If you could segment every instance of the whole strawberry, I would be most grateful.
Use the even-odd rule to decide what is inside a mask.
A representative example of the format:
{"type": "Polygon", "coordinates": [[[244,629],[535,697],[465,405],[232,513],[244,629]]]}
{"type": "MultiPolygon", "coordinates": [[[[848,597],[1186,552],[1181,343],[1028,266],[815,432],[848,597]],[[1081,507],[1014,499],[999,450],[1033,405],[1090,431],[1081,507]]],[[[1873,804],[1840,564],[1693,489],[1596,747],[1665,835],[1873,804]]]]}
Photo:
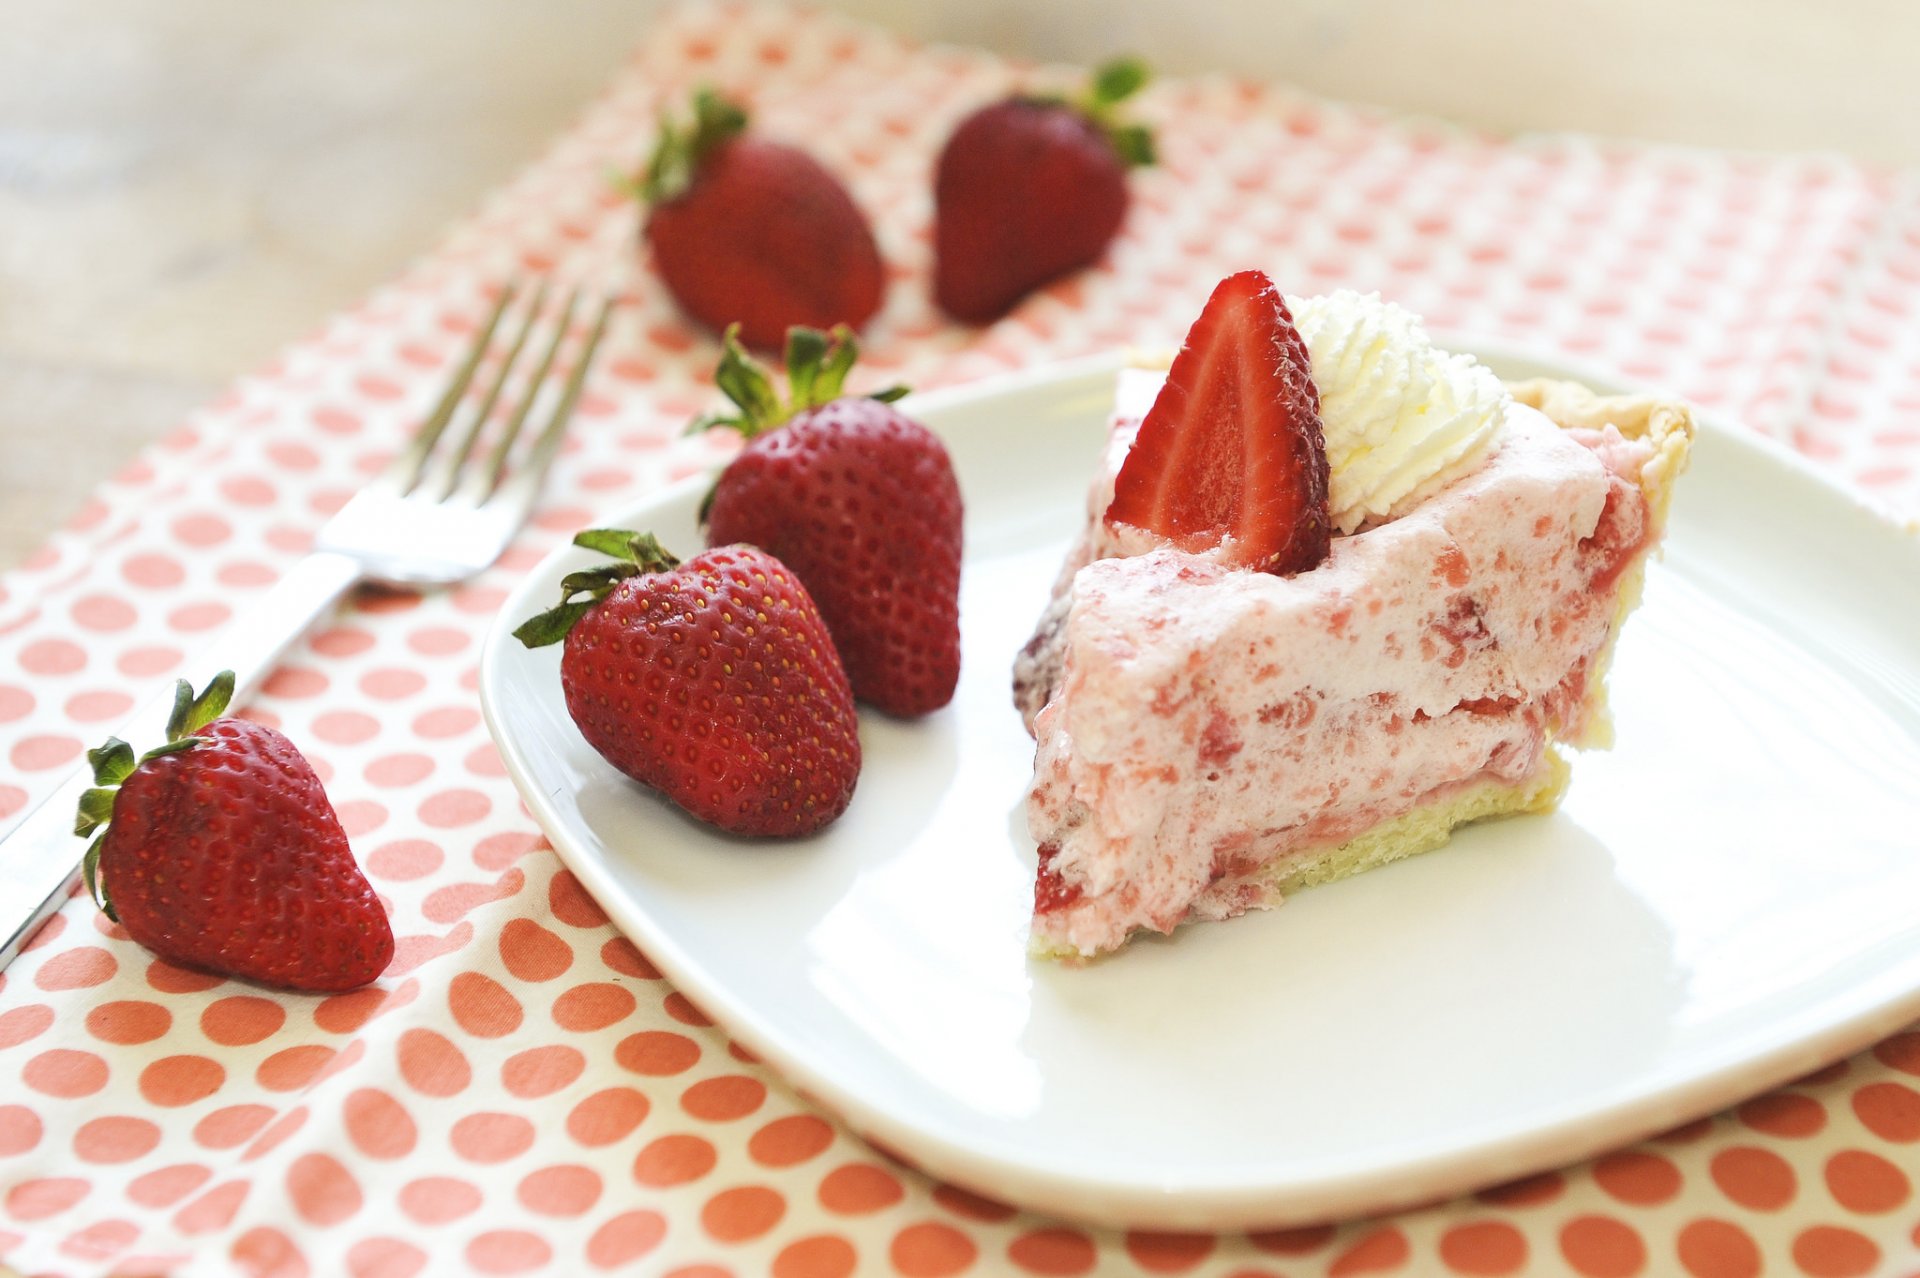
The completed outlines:
{"type": "Polygon", "coordinates": [[[851,802],[861,758],[852,696],[829,633],[805,587],[780,561],[753,546],[733,545],[709,550],[682,564],[650,534],[601,529],[577,534],[574,544],[611,556],[615,562],[565,577],[561,605],[528,621],[513,632],[529,648],[564,641],[560,675],[566,707],[589,744],[619,770],[668,797],[695,817],[733,834],[794,837],[815,832],[839,816],[851,802]]]}
{"type": "Polygon", "coordinates": [[[248,720],[221,717],[235,688],[232,672],[222,672],[197,699],[186,681],[179,682],[166,743],[137,758],[129,744],[114,738],[89,754],[97,785],[82,796],[75,831],[84,836],[106,827],[89,848],[84,863],[87,884],[106,912],[136,941],[170,962],[295,990],[340,991],[364,986],[382,974],[395,952],[389,920],[351,853],[345,834],[311,766],[287,738],[274,729],[248,720]]]}
{"type": "Polygon", "coordinates": [[[1080,102],[1017,95],[981,108],[958,124],[938,159],[935,176],[935,300],[950,316],[970,324],[998,319],[1034,289],[1097,261],[1120,229],[1128,207],[1127,169],[1154,162],[1153,136],[1144,127],[1116,122],[1113,107],[1143,86],[1148,73],[1138,61],[1119,60],[1098,70],[1090,93],[1080,102]]]}
{"type": "Polygon", "coordinates": [[[787,341],[790,400],[782,404],[769,375],[728,336],[716,381],[740,409],[736,415],[700,419],[695,426],[735,428],[750,441],[720,476],[706,510],[710,543],[746,542],[760,546],[788,565],[810,590],[833,636],[856,697],[889,714],[913,718],[950,702],[959,674],[959,604],[963,507],[947,449],[933,433],[889,406],[903,387],[865,397],[843,396],[841,387],[858,354],[852,333],[794,328],[787,341]]]}
{"type": "Polygon", "coordinates": [[[881,306],[885,272],[870,225],[841,182],[802,149],[748,135],[746,111],[708,89],[695,96],[693,122],[683,129],[664,116],[655,150],[637,187],[648,208],[643,233],[667,287],[686,313],[716,331],[738,322],[747,344],[777,351],[789,325],[864,325],[881,306]]]}

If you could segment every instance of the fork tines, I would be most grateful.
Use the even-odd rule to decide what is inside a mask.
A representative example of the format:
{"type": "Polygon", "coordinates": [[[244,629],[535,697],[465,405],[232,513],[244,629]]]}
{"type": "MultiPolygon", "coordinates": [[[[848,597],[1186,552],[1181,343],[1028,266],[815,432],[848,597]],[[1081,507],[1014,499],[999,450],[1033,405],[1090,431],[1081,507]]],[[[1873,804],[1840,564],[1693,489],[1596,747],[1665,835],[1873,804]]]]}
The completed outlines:
{"type": "Polygon", "coordinates": [[[614,305],[614,297],[603,298],[585,336],[573,332],[583,290],[573,287],[556,314],[549,308],[550,281],[541,278],[523,301],[520,281],[506,282],[438,402],[384,476],[404,494],[414,492],[437,501],[457,496],[478,505],[505,488],[537,485],[557,450],[614,305]],[[521,440],[529,415],[540,404],[550,405],[545,421],[528,443],[521,440]],[[518,372],[520,358],[529,345],[540,351],[530,372],[518,372]],[[571,362],[557,390],[553,372],[569,344],[571,362]],[[494,340],[504,327],[512,333],[503,343],[494,340]],[[471,393],[477,380],[482,387],[476,399],[471,393]],[[506,476],[512,458],[514,474],[506,476]]]}

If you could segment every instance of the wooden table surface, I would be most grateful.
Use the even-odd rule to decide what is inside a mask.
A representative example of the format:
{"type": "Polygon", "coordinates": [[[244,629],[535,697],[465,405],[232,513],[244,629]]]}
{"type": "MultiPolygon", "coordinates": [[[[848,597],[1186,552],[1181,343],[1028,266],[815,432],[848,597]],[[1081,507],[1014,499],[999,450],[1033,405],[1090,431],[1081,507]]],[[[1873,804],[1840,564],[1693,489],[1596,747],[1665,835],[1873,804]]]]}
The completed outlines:
{"type": "MultiPolygon", "coordinates": [[[[397,270],[572,117],[644,33],[657,0],[292,0],[268,6],[225,0],[10,0],[0,11],[0,570],[19,561],[135,450],[246,371],[397,270]]],[[[1125,47],[1146,48],[1171,72],[1214,67],[1500,129],[1563,127],[1736,146],[1837,147],[1879,161],[1920,165],[1920,81],[1906,64],[1920,41],[1920,7],[1893,0],[1706,0],[1553,7],[1515,0],[1254,3],[1222,0],[1203,10],[1132,0],[843,0],[832,6],[924,36],[972,41],[1030,55],[1091,60],[1125,47]]]]}

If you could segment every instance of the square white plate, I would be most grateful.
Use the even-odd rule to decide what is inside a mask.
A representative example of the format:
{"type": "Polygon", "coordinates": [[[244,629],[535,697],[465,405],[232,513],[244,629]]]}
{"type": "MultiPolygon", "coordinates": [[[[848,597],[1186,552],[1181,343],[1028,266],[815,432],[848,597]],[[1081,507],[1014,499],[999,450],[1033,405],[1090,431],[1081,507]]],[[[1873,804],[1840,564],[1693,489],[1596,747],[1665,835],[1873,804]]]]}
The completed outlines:
{"type": "MultiPolygon", "coordinates": [[[[1581,759],[1559,812],[1467,829],[1445,850],[1298,896],[1279,909],[1146,942],[1082,969],[1029,961],[1025,948],[1034,856],[1021,813],[1033,748],[1009,702],[1009,664],[1042,606],[1103,438],[1114,362],[1102,360],[919,397],[904,406],[948,440],[968,504],[961,685],[952,706],[918,723],[862,713],[865,766],[851,810],[821,837],[759,844],[716,835],[617,773],[584,744],[561,703],[557,648],[528,652],[507,632],[557,599],[559,578],[592,558],[569,548],[534,570],[505,605],[483,652],[481,702],[507,766],[560,855],[615,920],[684,991],[739,1040],[857,1129],[936,1175],[1036,1209],[1145,1228],[1262,1228],[1329,1219],[1423,1201],[1571,1161],[1660,1130],[1817,1067],[1920,1017],[1920,538],[1877,517],[1781,450],[1709,421],[1677,500],[1667,552],[1622,640],[1612,680],[1619,746],[1581,759]]],[[[606,514],[603,525],[652,529],[683,558],[697,551],[698,478],[606,514]]],[[[1574,375],[1605,388],[1613,379],[1466,341],[1503,376],[1574,375]]]]}

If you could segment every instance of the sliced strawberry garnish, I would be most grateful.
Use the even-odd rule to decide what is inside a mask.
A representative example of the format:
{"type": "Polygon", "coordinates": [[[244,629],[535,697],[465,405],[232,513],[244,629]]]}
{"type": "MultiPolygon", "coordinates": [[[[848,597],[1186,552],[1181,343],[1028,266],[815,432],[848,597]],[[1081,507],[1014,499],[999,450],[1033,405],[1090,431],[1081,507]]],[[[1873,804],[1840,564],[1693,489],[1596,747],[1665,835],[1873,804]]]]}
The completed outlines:
{"type": "Polygon", "coordinates": [[[1310,569],[1323,560],[1329,551],[1328,470],[1317,392],[1310,375],[1309,356],[1280,292],[1262,271],[1244,271],[1220,282],[1187,336],[1119,474],[1105,521],[1148,529],[1187,551],[1199,552],[1226,544],[1225,563],[1284,575],[1310,569]]]}

